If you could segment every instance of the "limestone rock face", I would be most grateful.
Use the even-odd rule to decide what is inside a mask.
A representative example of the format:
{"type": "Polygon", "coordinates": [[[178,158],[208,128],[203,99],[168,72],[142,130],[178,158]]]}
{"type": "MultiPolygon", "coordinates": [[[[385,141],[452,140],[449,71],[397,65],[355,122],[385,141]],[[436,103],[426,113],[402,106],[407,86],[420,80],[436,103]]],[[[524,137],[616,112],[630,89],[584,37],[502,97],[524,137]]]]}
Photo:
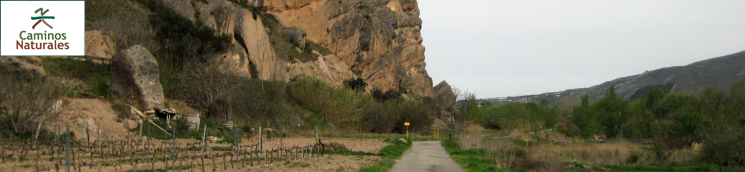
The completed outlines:
{"type": "Polygon", "coordinates": [[[330,50],[334,56],[325,54],[316,62],[300,62],[279,58],[275,51],[269,35],[270,31],[261,20],[267,20],[228,0],[158,0],[161,4],[192,20],[201,22],[213,28],[219,33],[232,35],[234,45],[225,53],[215,55],[219,66],[228,72],[260,79],[269,80],[287,81],[292,77],[301,75],[314,76],[331,83],[342,83],[345,78],[362,77],[368,84],[366,91],[380,89],[384,91],[404,87],[409,95],[434,97],[431,78],[427,74],[420,31],[422,22],[419,16],[419,11],[415,0],[376,0],[354,1],[316,0],[249,0],[247,4],[262,8],[263,11],[273,14],[286,29],[280,30],[285,40],[304,50],[305,41],[312,41],[330,50]]]}
{"type": "Polygon", "coordinates": [[[111,73],[111,88],[113,95],[117,96],[124,101],[134,105],[139,109],[146,110],[163,108],[164,94],[159,78],[159,71],[158,64],[154,56],[144,47],[140,45],[135,45],[118,53],[112,60],[110,67],[111,73]]]}
{"type": "Polygon", "coordinates": [[[272,80],[287,81],[288,79],[286,71],[282,69],[284,68],[284,63],[279,60],[276,55],[269,40],[269,37],[262,22],[262,18],[258,18],[254,19],[252,13],[242,9],[237,11],[239,17],[234,31],[236,40],[245,50],[248,60],[248,67],[252,77],[267,80],[272,80]]]}
{"type": "Polygon", "coordinates": [[[422,21],[419,17],[419,11],[415,0],[388,0],[348,1],[322,0],[297,0],[293,1],[275,0],[269,0],[264,3],[266,11],[275,15],[283,25],[300,27],[306,32],[307,38],[329,49],[354,71],[360,71],[359,76],[366,80],[369,85],[367,91],[377,88],[383,90],[396,89],[400,87],[407,88],[407,91],[420,96],[435,96],[432,87],[432,82],[425,69],[424,52],[420,30],[422,21]]]}
{"type": "Polygon", "coordinates": [[[193,6],[192,5],[192,0],[160,0],[156,2],[158,3],[158,5],[166,7],[192,21],[196,21],[195,15],[195,10],[193,6]]]}
{"type": "Polygon", "coordinates": [[[318,55],[318,60],[309,62],[299,63],[292,63],[287,65],[287,72],[291,78],[299,76],[309,76],[313,77],[318,78],[333,85],[341,85],[345,79],[346,80],[353,78],[354,74],[348,69],[349,67],[337,57],[333,55],[328,55],[324,56],[320,54],[314,53],[318,55]]]}
{"type": "Polygon", "coordinates": [[[446,81],[442,81],[434,87],[435,96],[436,100],[441,107],[445,108],[454,106],[457,98],[454,94],[454,93],[451,87],[446,81]]]}
{"type": "Polygon", "coordinates": [[[20,57],[12,56],[8,56],[6,57],[0,57],[0,73],[10,74],[16,76],[29,79],[37,78],[46,76],[45,70],[43,68],[41,59],[31,56],[24,56],[20,57]]]}

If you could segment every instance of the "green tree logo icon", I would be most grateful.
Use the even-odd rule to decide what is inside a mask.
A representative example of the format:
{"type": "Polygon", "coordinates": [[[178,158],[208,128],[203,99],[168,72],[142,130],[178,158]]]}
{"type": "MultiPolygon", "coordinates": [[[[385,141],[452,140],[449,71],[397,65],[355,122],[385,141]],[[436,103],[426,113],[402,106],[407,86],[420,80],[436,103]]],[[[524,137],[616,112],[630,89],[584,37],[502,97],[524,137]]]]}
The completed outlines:
{"type": "Polygon", "coordinates": [[[53,16],[44,16],[48,11],[49,13],[49,9],[44,10],[43,8],[40,8],[36,10],[35,13],[40,13],[41,15],[42,16],[31,17],[31,20],[38,20],[32,27],[32,29],[36,29],[35,28],[38,24],[43,23],[51,29],[53,29],[53,27],[44,20],[47,19],[55,19],[55,17],[53,16]]]}

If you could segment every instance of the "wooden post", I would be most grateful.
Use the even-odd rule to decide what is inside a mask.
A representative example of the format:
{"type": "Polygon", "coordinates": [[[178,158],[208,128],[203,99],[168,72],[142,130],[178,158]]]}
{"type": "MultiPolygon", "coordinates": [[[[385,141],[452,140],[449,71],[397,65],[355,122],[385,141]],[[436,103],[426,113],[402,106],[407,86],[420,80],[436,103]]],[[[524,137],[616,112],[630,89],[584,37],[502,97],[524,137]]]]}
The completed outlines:
{"type": "MultiPolygon", "coordinates": [[[[5,163],[5,146],[7,145],[2,144],[4,145],[0,145],[0,159],[2,159],[2,163],[5,163]]],[[[53,154],[52,155],[53,157],[53,154]]]]}
{"type": "Polygon", "coordinates": [[[173,160],[173,164],[172,165],[174,169],[172,170],[175,170],[176,158],[176,149],[175,151],[176,145],[176,138],[175,127],[172,127],[173,137],[172,148],[171,148],[173,160]]]}
{"type": "Polygon", "coordinates": [[[66,147],[65,145],[66,153],[66,171],[69,172],[70,172],[70,135],[69,124],[70,123],[66,124],[66,147]]]}
{"type": "Polygon", "coordinates": [[[207,128],[206,124],[205,124],[203,132],[204,132],[202,142],[203,142],[205,146],[204,145],[203,153],[207,150],[207,146],[208,146],[206,139],[207,135],[207,128]]]}
{"type": "Polygon", "coordinates": [[[200,157],[201,159],[201,164],[200,164],[202,168],[202,172],[206,172],[204,165],[204,157],[205,155],[203,150],[200,157]]]}
{"type": "Polygon", "coordinates": [[[127,130],[127,152],[131,151],[130,142],[130,134],[129,130],[130,130],[129,126],[126,126],[127,130]]]}
{"type": "Polygon", "coordinates": [[[139,124],[140,128],[139,133],[140,136],[139,143],[142,143],[143,136],[142,138],[143,134],[143,129],[142,128],[144,123],[140,123],[142,124],[139,124]]]}
{"type": "Polygon", "coordinates": [[[35,134],[34,139],[34,146],[32,147],[36,147],[38,141],[38,137],[40,132],[40,128],[43,122],[44,121],[40,121],[35,134]]]}
{"type": "Polygon", "coordinates": [[[214,155],[212,155],[210,159],[212,160],[213,170],[214,171],[218,170],[217,169],[217,163],[216,165],[215,159],[216,159],[214,155]]]}
{"type": "MultiPolygon", "coordinates": [[[[151,134],[151,125],[148,125],[147,134],[148,134],[147,137],[148,141],[147,139],[146,150],[147,154],[146,156],[150,155],[150,143],[152,139],[151,134]]],[[[155,171],[154,162],[155,153],[153,151],[150,162],[151,162],[152,171],[155,171]]]]}
{"type": "Polygon", "coordinates": [[[84,123],[84,127],[83,138],[85,139],[86,143],[85,145],[88,145],[89,141],[88,136],[88,131],[87,127],[88,123],[86,120],[84,123]]]}
{"type": "MultiPolygon", "coordinates": [[[[39,171],[39,167],[38,162],[41,156],[40,149],[38,147],[36,148],[37,156],[35,162],[35,171],[39,171]]],[[[2,155],[0,155],[0,156],[4,156],[2,155]]]]}
{"type": "Polygon", "coordinates": [[[101,147],[100,136],[100,121],[97,121],[97,129],[96,127],[97,133],[97,142],[99,142],[99,148],[101,147]]]}
{"type": "Polygon", "coordinates": [[[258,132],[259,138],[259,150],[263,150],[263,146],[262,139],[263,141],[262,134],[262,127],[260,126],[258,131],[259,133],[258,132]]]}

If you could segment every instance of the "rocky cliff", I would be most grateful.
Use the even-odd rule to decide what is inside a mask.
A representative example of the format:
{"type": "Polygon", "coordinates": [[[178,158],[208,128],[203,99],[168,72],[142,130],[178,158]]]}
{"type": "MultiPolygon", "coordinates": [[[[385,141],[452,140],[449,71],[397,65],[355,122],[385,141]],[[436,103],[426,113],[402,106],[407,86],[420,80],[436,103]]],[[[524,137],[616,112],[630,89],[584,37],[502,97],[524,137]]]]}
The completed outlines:
{"type": "Polygon", "coordinates": [[[336,85],[342,84],[344,80],[361,77],[368,83],[367,92],[375,89],[386,90],[404,88],[406,93],[422,96],[433,96],[432,82],[425,69],[424,54],[420,32],[422,22],[419,16],[419,11],[415,0],[377,0],[355,1],[317,0],[250,0],[247,4],[237,4],[227,0],[158,0],[159,5],[170,9],[190,20],[203,23],[221,33],[233,35],[233,46],[226,52],[215,56],[224,69],[237,74],[261,79],[286,81],[296,76],[312,76],[336,85]],[[279,27],[271,24],[272,20],[278,22],[279,27]],[[307,47],[317,45],[321,47],[307,47]]]}

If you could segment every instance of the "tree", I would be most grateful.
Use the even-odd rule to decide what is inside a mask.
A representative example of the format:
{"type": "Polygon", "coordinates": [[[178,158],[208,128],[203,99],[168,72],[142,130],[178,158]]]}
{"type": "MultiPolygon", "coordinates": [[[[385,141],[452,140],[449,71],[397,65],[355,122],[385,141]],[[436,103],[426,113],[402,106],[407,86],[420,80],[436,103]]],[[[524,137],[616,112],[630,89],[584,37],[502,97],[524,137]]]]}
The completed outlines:
{"type": "Polygon", "coordinates": [[[595,107],[596,107],[599,114],[600,121],[604,129],[604,131],[609,137],[622,136],[623,128],[626,127],[628,119],[628,101],[623,100],[617,97],[614,86],[611,86],[607,92],[606,97],[595,103],[595,107]]]}
{"type": "Polygon", "coordinates": [[[2,74],[0,74],[0,109],[0,128],[11,131],[17,134],[28,134],[36,129],[39,122],[50,121],[57,118],[63,108],[63,104],[58,99],[61,95],[57,91],[56,86],[53,82],[49,81],[45,78],[38,78],[25,80],[2,74]]]}
{"type": "Polygon", "coordinates": [[[698,135],[703,141],[702,155],[710,162],[718,165],[721,172],[723,167],[741,165],[739,166],[745,165],[745,117],[738,120],[733,121],[727,120],[716,120],[706,124],[698,133],[698,135]]]}
{"type": "MultiPolygon", "coordinates": [[[[450,137],[464,133],[467,123],[470,119],[469,113],[463,113],[470,111],[462,108],[462,104],[454,109],[447,109],[444,115],[446,119],[445,122],[448,127],[451,131],[450,137]]],[[[468,99],[472,98],[475,100],[475,94],[463,91],[456,87],[452,90],[457,100],[468,99]]]]}

